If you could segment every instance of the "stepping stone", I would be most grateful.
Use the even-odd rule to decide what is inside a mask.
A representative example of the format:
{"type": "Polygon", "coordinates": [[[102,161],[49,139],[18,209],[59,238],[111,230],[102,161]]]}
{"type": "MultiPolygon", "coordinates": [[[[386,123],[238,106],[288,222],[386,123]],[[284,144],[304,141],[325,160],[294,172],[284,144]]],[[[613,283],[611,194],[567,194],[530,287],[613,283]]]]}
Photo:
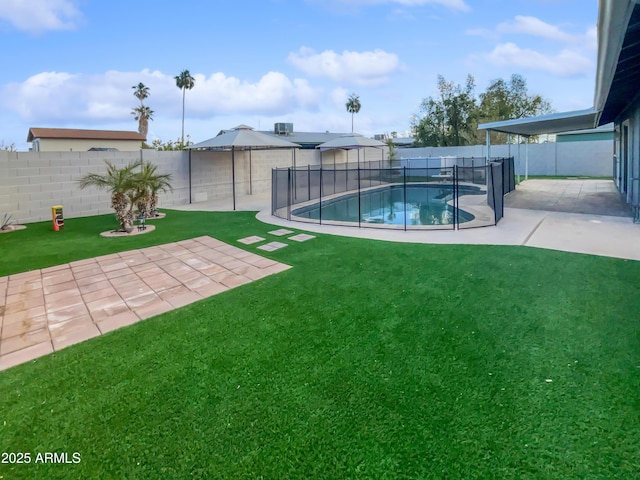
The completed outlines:
{"type": "Polygon", "coordinates": [[[289,237],[289,240],[293,240],[297,242],[303,242],[317,237],[307,234],[299,234],[289,237]]]}
{"type": "Polygon", "coordinates": [[[271,242],[264,245],[257,247],[259,249],[270,252],[287,246],[288,245],[280,242],[271,242]]]}
{"type": "Polygon", "coordinates": [[[277,230],[276,230],[268,232],[269,234],[277,236],[282,236],[290,234],[295,232],[285,229],[279,229],[277,230]]]}
{"type": "Polygon", "coordinates": [[[264,238],[257,236],[252,236],[241,239],[239,239],[238,242],[248,245],[256,243],[265,240],[264,238]]]}

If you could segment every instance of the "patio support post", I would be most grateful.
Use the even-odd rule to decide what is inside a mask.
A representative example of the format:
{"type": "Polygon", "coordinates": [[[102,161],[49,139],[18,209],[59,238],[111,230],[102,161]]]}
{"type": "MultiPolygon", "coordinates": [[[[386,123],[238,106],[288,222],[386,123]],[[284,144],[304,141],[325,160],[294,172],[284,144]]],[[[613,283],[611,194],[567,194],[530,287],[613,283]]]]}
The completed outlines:
{"type": "Polygon", "coordinates": [[[490,130],[486,130],[486,143],[487,147],[486,156],[486,163],[489,164],[491,156],[490,153],[491,146],[490,139],[490,130]]]}
{"type": "Polygon", "coordinates": [[[193,203],[192,202],[192,151],[193,150],[189,149],[188,161],[189,177],[189,204],[193,203]]]}
{"type": "Polygon", "coordinates": [[[525,161],[525,180],[529,179],[528,178],[528,173],[529,153],[529,136],[527,136],[526,139],[526,143],[525,150],[526,148],[525,161]]]}
{"type": "Polygon", "coordinates": [[[232,187],[233,207],[234,212],[236,209],[236,203],[235,182],[235,147],[232,146],[231,152],[232,154],[232,187]]]}
{"type": "Polygon", "coordinates": [[[249,169],[250,189],[250,195],[252,195],[252,151],[250,147],[249,152],[249,169]]]}
{"type": "Polygon", "coordinates": [[[519,134],[517,137],[518,147],[518,160],[516,169],[517,169],[517,179],[518,185],[520,182],[521,171],[520,164],[521,160],[520,151],[521,138],[519,134]]]}

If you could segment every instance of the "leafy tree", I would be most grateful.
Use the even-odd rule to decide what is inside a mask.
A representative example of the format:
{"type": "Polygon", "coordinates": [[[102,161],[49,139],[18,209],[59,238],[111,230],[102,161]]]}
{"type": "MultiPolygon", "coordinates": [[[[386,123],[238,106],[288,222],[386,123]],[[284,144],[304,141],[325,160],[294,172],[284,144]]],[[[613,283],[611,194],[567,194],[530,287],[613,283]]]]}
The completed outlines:
{"type": "Polygon", "coordinates": [[[3,139],[1,142],[0,140],[0,150],[4,150],[7,151],[12,152],[16,151],[15,143],[12,143],[6,146],[3,139]]]}
{"type": "Polygon", "coordinates": [[[414,117],[412,126],[419,146],[451,146],[470,145],[475,143],[477,138],[476,134],[478,110],[477,103],[474,95],[475,81],[471,75],[468,76],[464,87],[445,80],[443,76],[438,75],[438,98],[430,97],[423,100],[420,107],[423,115],[414,117]]]}
{"type": "Polygon", "coordinates": [[[181,137],[182,141],[182,144],[184,144],[184,127],[185,105],[185,96],[186,90],[192,89],[195,85],[195,78],[190,74],[189,70],[185,70],[175,77],[177,87],[182,90],[182,133],[181,137]]]}
{"type": "MultiPolygon", "coordinates": [[[[552,112],[551,103],[539,95],[529,94],[526,81],[521,75],[513,74],[508,82],[500,78],[491,81],[486,91],[479,96],[480,104],[480,119],[482,123],[541,115],[552,112]]],[[[492,132],[492,143],[506,143],[506,134],[498,132],[492,132]]]]}
{"type": "Polygon", "coordinates": [[[359,113],[361,108],[361,104],[359,98],[360,97],[353,92],[349,97],[345,105],[347,110],[352,116],[352,134],[354,131],[354,114],[359,113]]]}
{"type": "Polygon", "coordinates": [[[386,142],[388,149],[389,153],[388,155],[389,167],[391,168],[393,164],[394,161],[397,160],[397,152],[395,148],[394,137],[389,137],[391,138],[387,138],[386,142]]]}
{"type": "MultiPolygon", "coordinates": [[[[526,81],[521,75],[512,75],[508,82],[502,79],[492,81],[486,91],[477,100],[474,93],[475,83],[473,76],[468,75],[464,87],[446,80],[439,74],[438,79],[438,96],[423,99],[420,108],[422,114],[413,116],[411,125],[418,146],[460,146],[481,143],[485,140],[477,129],[479,123],[533,116],[552,112],[550,103],[539,95],[530,95],[527,91],[526,81]]],[[[507,135],[492,131],[492,143],[504,143],[507,135]]]]}
{"type": "Polygon", "coordinates": [[[114,208],[117,220],[120,224],[120,230],[125,231],[131,227],[133,223],[133,217],[131,208],[129,208],[129,202],[131,197],[130,192],[138,187],[137,180],[137,176],[135,170],[141,166],[142,162],[138,160],[130,163],[126,167],[119,168],[108,161],[104,161],[107,165],[107,171],[104,175],[93,173],[85,174],[79,181],[80,188],[83,189],[90,187],[95,187],[99,189],[108,190],[111,194],[111,207],[114,208]]]}
{"type": "Polygon", "coordinates": [[[191,140],[188,133],[184,142],[180,138],[175,141],[170,141],[164,142],[160,139],[154,139],[151,144],[151,146],[147,145],[142,148],[152,148],[158,151],[178,151],[183,150],[187,147],[194,144],[191,140]]]}

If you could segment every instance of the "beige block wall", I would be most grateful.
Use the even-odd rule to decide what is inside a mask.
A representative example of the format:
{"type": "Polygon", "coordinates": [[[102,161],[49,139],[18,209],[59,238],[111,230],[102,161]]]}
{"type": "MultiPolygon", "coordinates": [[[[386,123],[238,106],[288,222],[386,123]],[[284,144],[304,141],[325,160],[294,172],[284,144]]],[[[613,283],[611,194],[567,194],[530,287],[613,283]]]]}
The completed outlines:
{"type": "MultiPolygon", "coordinates": [[[[265,193],[271,190],[271,172],[273,168],[283,168],[295,166],[319,165],[320,158],[318,150],[287,150],[273,149],[268,150],[234,151],[235,171],[235,182],[236,196],[265,193]]],[[[197,202],[232,197],[232,152],[193,151],[192,156],[192,179],[193,203],[197,202]]]]}
{"type": "MultiPolygon", "coordinates": [[[[69,218],[112,213],[109,193],[92,188],[81,190],[78,185],[78,180],[87,173],[106,173],[105,159],[120,167],[141,158],[157,165],[160,173],[171,173],[173,192],[160,193],[159,206],[167,208],[171,206],[232,197],[232,171],[231,152],[191,151],[191,177],[189,173],[189,152],[158,151],[145,149],[132,152],[89,152],[85,151],[27,152],[14,152],[0,151],[0,217],[5,213],[11,214],[16,222],[25,223],[48,220],[51,216],[51,205],[63,205],[65,218],[69,218]],[[188,188],[191,179],[191,196],[188,188]]],[[[336,165],[344,166],[348,158],[350,168],[357,168],[357,152],[339,150],[320,153],[318,149],[235,151],[235,178],[236,196],[263,194],[271,191],[271,173],[273,168],[318,166],[322,160],[324,166],[331,168],[335,159],[336,165]]],[[[359,152],[361,161],[379,160],[382,154],[377,148],[359,152]]]]}
{"type": "Polygon", "coordinates": [[[61,139],[39,139],[39,152],[54,152],[87,151],[93,148],[114,148],[121,152],[138,152],[141,147],[141,141],[121,140],[83,140],[61,139]]]}
{"type": "MultiPolygon", "coordinates": [[[[10,213],[16,222],[25,223],[47,220],[51,218],[51,205],[63,205],[66,218],[112,213],[109,193],[93,188],[81,190],[78,185],[78,179],[88,173],[106,173],[106,165],[104,161],[108,160],[120,167],[141,158],[141,151],[133,152],[12,152],[0,151],[0,217],[5,213],[10,213]]],[[[188,184],[188,155],[184,152],[158,152],[151,150],[143,150],[142,155],[143,160],[159,165],[159,172],[172,174],[173,192],[161,193],[159,201],[161,207],[189,203],[188,184]]]]}

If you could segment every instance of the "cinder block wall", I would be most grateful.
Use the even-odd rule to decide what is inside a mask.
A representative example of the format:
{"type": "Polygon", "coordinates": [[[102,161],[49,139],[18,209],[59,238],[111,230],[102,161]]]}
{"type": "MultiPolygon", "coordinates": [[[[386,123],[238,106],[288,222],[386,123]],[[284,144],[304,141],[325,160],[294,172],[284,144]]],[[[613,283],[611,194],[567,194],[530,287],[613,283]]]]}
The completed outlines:
{"type": "Polygon", "coordinates": [[[78,185],[78,180],[87,173],[106,173],[105,159],[120,167],[139,159],[157,164],[161,173],[171,173],[173,192],[160,193],[160,207],[188,203],[188,155],[183,152],[157,152],[152,149],[135,152],[12,152],[0,151],[0,214],[9,213],[16,222],[25,223],[47,220],[51,218],[51,205],[63,205],[65,218],[111,213],[110,193],[93,188],[81,190],[78,185]]]}
{"type": "MultiPolygon", "coordinates": [[[[491,157],[514,157],[516,172],[524,176],[528,150],[528,175],[601,176],[612,176],[613,142],[609,140],[598,140],[594,141],[532,144],[508,145],[491,145],[491,157]]],[[[477,145],[462,147],[434,147],[397,149],[398,158],[451,156],[466,157],[486,157],[486,145],[477,145]]]]}
{"type": "MultiPolygon", "coordinates": [[[[67,218],[113,213],[108,192],[93,188],[81,190],[78,185],[78,180],[87,173],[106,173],[105,159],[120,167],[139,159],[157,164],[159,173],[171,173],[173,190],[159,195],[159,207],[168,207],[189,203],[189,152],[144,150],[135,152],[9,152],[2,150],[0,154],[0,217],[5,213],[10,213],[16,222],[25,223],[50,220],[52,205],[62,205],[67,218]]],[[[212,152],[192,151],[191,159],[192,202],[231,197],[232,185],[231,152],[212,152]]],[[[249,151],[235,151],[236,195],[260,194],[271,191],[271,168],[292,166],[294,154],[289,150],[252,150],[251,155],[251,179],[249,175],[249,151]]],[[[320,153],[315,150],[295,150],[296,166],[317,165],[320,160],[320,153]]]]}

